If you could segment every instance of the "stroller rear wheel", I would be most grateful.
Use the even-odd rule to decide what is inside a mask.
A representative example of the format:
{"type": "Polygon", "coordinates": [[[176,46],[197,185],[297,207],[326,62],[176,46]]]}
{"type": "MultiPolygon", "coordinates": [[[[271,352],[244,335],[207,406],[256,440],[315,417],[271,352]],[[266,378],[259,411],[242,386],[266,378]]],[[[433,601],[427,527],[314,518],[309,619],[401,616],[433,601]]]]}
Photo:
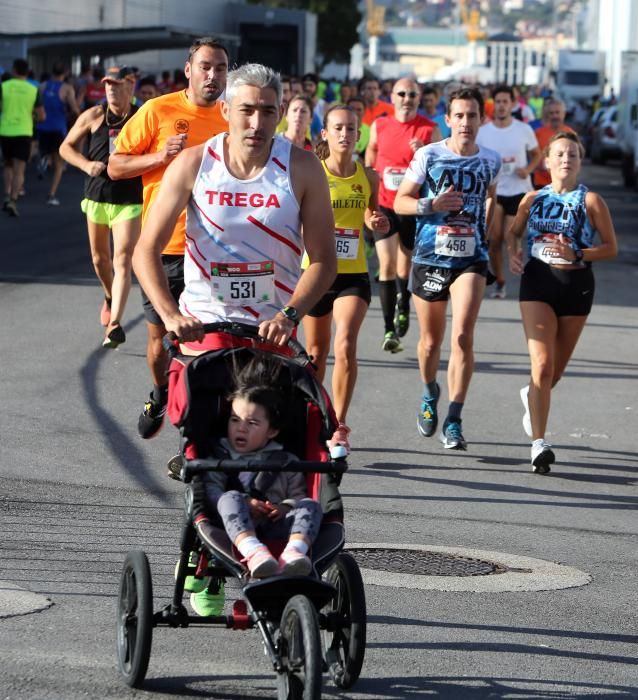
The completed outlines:
{"type": "Polygon", "coordinates": [[[326,663],[330,674],[336,686],[343,689],[350,688],[358,679],[363,665],[366,643],[366,606],[363,582],[359,568],[353,557],[346,552],[341,552],[326,573],[326,581],[335,586],[336,594],[332,601],[323,609],[324,613],[336,615],[337,620],[336,628],[323,631],[326,663]]]}
{"type": "Polygon", "coordinates": [[[117,607],[116,635],[118,663],[119,669],[127,685],[134,687],[141,687],[145,677],[151,653],[153,618],[152,599],[152,586],[150,568],[146,554],[140,550],[127,553],[121,574],[117,607]]]}
{"type": "Polygon", "coordinates": [[[317,614],[311,602],[304,595],[296,595],[289,600],[284,609],[281,619],[278,638],[278,651],[285,670],[277,675],[278,695],[279,700],[317,700],[321,699],[322,668],[321,645],[317,614]]]}

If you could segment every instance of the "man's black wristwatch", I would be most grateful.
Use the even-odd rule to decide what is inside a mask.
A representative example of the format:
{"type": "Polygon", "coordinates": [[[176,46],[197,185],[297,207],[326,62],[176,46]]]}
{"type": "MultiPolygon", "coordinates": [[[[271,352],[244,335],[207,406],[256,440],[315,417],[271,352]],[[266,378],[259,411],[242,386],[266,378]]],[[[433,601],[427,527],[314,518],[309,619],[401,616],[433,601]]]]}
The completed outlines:
{"type": "Polygon", "coordinates": [[[281,314],[289,320],[293,322],[296,327],[299,323],[299,316],[296,308],[289,306],[284,306],[280,311],[281,314]]]}
{"type": "Polygon", "coordinates": [[[579,263],[579,262],[583,261],[584,255],[584,250],[579,248],[575,250],[575,262],[579,263]]]}

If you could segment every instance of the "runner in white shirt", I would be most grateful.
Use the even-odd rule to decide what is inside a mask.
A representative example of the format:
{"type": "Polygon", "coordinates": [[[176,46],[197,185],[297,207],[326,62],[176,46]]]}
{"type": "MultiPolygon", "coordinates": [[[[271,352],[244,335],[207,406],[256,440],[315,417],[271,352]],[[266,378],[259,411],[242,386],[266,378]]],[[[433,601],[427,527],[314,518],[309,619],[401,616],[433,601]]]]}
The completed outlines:
{"type": "Polygon", "coordinates": [[[525,193],[533,189],[530,175],[541,160],[541,153],[535,134],[530,126],[512,117],[512,112],[516,105],[513,89],[505,84],[494,88],[492,95],[494,102],[493,121],[485,124],[480,128],[476,143],[500,153],[502,160],[502,168],[497,187],[497,199],[488,234],[489,242],[489,255],[492,270],[496,278],[495,288],[490,297],[502,299],[506,297],[503,249],[504,234],[512,224],[517,212],[518,206],[525,193]]]}
{"type": "Polygon", "coordinates": [[[203,338],[203,322],[233,319],[258,326],[262,337],[274,343],[285,344],[303,315],[316,304],[330,286],[336,275],[333,215],[327,181],[319,161],[312,153],[294,147],[285,139],[273,136],[282,114],[280,78],[272,69],[258,64],[247,64],[229,73],[222,111],[229,124],[229,134],[220,135],[201,145],[185,149],[166,170],[160,191],[143,229],[134,257],[136,275],[166,327],[196,353],[203,338]],[[187,246],[185,262],[185,288],[178,307],[170,293],[161,266],[160,254],[179,214],[187,206],[187,246]],[[301,273],[301,257],[305,247],[310,265],[301,273]]]}

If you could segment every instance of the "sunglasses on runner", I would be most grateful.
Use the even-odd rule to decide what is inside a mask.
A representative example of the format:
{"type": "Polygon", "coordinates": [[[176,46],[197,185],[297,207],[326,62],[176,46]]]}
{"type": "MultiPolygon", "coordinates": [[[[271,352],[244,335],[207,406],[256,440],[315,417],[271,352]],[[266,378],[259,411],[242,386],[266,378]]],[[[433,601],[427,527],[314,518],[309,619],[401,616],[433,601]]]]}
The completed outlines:
{"type": "Polygon", "coordinates": [[[408,91],[410,92],[402,91],[397,91],[395,94],[402,98],[406,98],[406,94],[409,98],[412,98],[417,97],[418,93],[414,91],[408,91]]]}

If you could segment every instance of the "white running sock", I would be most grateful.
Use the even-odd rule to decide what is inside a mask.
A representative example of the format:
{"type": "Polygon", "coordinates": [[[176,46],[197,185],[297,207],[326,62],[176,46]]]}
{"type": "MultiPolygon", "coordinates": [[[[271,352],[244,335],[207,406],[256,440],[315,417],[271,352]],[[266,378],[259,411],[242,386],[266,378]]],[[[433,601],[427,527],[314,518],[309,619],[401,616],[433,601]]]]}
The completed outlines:
{"type": "Polygon", "coordinates": [[[294,549],[298,551],[303,555],[306,555],[309,549],[309,546],[305,540],[300,539],[296,539],[292,540],[289,540],[285,548],[289,550],[294,549]]]}
{"type": "Polygon", "coordinates": [[[256,536],[250,536],[243,539],[239,543],[235,545],[244,558],[248,557],[255,549],[263,545],[256,536]]]}

